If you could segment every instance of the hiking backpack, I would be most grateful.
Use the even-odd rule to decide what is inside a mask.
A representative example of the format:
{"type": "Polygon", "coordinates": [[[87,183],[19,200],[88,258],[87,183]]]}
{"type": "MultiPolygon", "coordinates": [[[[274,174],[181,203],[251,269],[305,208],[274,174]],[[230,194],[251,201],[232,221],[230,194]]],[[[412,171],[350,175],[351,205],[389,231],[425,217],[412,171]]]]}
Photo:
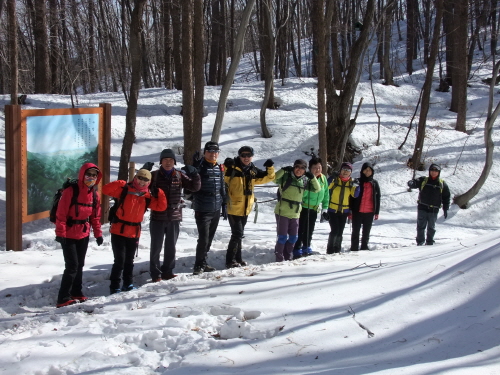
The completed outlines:
{"type": "MultiPolygon", "coordinates": [[[[122,206],[125,199],[128,193],[128,189],[130,185],[130,183],[128,183],[123,186],[122,191],[119,198],[113,198],[114,203],[113,206],[109,209],[108,216],[108,221],[111,223],[116,222],[120,222],[127,223],[117,219],[116,214],[119,207],[122,206]]],[[[151,199],[150,198],[146,198],[146,206],[145,210],[146,212],[150,204],[151,199]]]]}
{"type": "MultiPolygon", "coordinates": [[[[78,206],[87,204],[78,203],[79,188],[77,179],[73,179],[67,178],[60,189],[58,189],[53,198],[52,206],[49,212],[49,218],[52,223],[56,223],[56,216],[58,205],[62,196],[64,190],[69,187],[73,187],[73,195],[71,200],[70,207],[74,205],[76,206],[75,209],[76,216],[78,216],[78,206]]],[[[92,188],[93,194],[93,201],[92,206],[95,210],[97,203],[96,190],[92,188]]]]}

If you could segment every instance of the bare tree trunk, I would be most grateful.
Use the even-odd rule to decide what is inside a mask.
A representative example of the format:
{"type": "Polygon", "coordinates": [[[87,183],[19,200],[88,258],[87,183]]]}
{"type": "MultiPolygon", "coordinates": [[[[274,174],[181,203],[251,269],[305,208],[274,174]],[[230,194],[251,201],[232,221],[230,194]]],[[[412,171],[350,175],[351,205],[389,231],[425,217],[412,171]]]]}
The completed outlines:
{"type": "Polygon", "coordinates": [[[260,116],[260,121],[263,138],[270,138],[271,134],[267,128],[266,119],[266,109],[271,101],[274,103],[274,96],[273,85],[274,81],[273,70],[273,65],[276,49],[275,40],[272,29],[271,16],[271,10],[272,4],[271,0],[267,0],[263,6],[263,20],[265,27],[264,31],[267,35],[269,43],[266,49],[265,47],[265,89],[263,101],[261,105],[260,116]]]}
{"type": "Polygon", "coordinates": [[[421,108],[417,131],[417,137],[412,158],[412,164],[415,171],[418,168],[420,164],[425,135],[427,116],[430,104],[430,95],[432,87],[432,82],[439,43],[441,23],[443,15],[443,0],[436,0],[435,7],[436,5],[436,15],[434,23],[434,27],[429,56],[425,81],[423,86],[422,93],[421,108]]]}
{"type": "Polygon", "coordinates": [[[324,171],[327,171],[327,143],[326,120],[326,96],[325,96],[327,56],[326,52],[327,40],[326,36],[327,36],[325,21],[325,0],[318,0],[315,5],[313,23],[315,25],[318,44],[317,66],[318,70],[317,102],[318,108],[318,133],[319,155],[323,162],[322,165],[324,171]]]}
{"type": "Polygon", "coordinates": [[[191,138],[191,142],[197,151],[201,143],[202,133],[202,124],[204,108],[204,89],[205,85],[204,68],[205,61],[204,48],[204,41],[203,6],[203,0],[194,0],[194,17],[193,28],[194,50],[192,51],[193,57],[194,85],[194,108],[193,131],[191,138]]]}
{"type": "Polygon", "coordinates": [[[89,36],[88,43],[89,65],[88,73],[89,79],[89,89],[91,93],[96,92],[97,82],[96,59],[97,61],[96,54],[95,34],[94,27],[94,12],[95,14],[94,5],[94,0],[88,0],[88,25],[89,36]]]}
{"type": "MultiPolygon", "coordinates": [[[[34,1],[33,13],[33,29],[35,44],[35,86],[34,93],[50,93],[49,57],[48,44],[47,25],[45,1],[34,1]]],[[[30,4],[31,0],[27,2],[30,4]]]]}
{"type": "Polygon", "coordinates": [[[216,117],[211,139],[213,141],[218,142],[222,128],[222,124],[229,92],[244,49],[244,45],[246,30],[248,26],[251,14],[256,1],[257,0],[248,0],[244,9],[240,26],[234,44],[233,56],[226,79],[222,87],[220,95],[216,117]]]}
{"type": "Polygon", "coordinates": [[[457,112],[457,120],[455,130],[463,132],[466,132],[467,95],[467,75],[468,69],[467,56],[468,34],[468,4],[467,0],[455,0],[455,9],[456,13],[454,18],[456,22],[454,22],[456,30],[453,47],[453,61],[454,65],[452,82],[453,82],[452,90],[451,105],[450,111],[457,112]]]}
{"type": "Polygon", "coordinates": [[[192,156],[200,148],[200,143],[194,144],[194,93],[193,70],[193,60],[192,56],[193,52],[193,0],[182,0],[182,75],[183,79],[182,84],[183,125],[184,137],[184,161],[189,162],[192,156]]]}
{"type": "Polygon", "coordinates": [[[464,209],[469,207],[469,203],[478,193],[488,178],[493,162],[494,143],[492,139],[493,127],[495,121],[500,111],[500,103],[497,103],[495,110],[492,112],[494,96],[495,94],[495,84],[500,66],[500,62],[497,62],[494,68],[492,78],[490,85],[488,109],[487,117],[485,123],[485,134],[484,134],[486,150],[485,163],[481,175],[477,181],[468,191],[463,194],[455,196],[453,200],[460,208],[464,209]]]}
{"type": "Polygon", "coordinates": [[[58,8],[56,0],[49,0],[49,28],[50,44],[50,61],[51,84],[51,93],[53,94],[60,93],[60,87],[58,82],[60,74],[60,57],[59,42],[58,44],[59,39],[58,8]]]}
{"type": "Polygon", "coordinates": [[[171,0],[163,0],[163,10],[162,15],[163,19],[164,39],[164,59],[165,71],[164,82],[165,88],[169,89],[173,88],[172,59],[172,44],[171,21],[170,19],[171,15],[171,0]]]}
{"type": "Polygon", "coordinates": [[[372,33],[375,5],[375,0],[368,0],[363,21],[363,27],[352,47],[349,56],[349,64],[346,70],[347,72],[341,91],[338,94],[332,82],[327,82],[326,86],[327,100],[327,113],[328,117],[327,122],[328,161],[335,168],[341,164],[343,160],[348,139],[356,123],[355,119],[350,119],[352,111],[354,98],[359,81],[361,73],[362,62],[370,40],[371,31],[372,33]]]}
{"type": "Polygon", "coordinates": [[[135,140],[136,117],[137,113],[137,106],[141,81],[141,71],[142,55],[143,51],[141,41],[142,18],[143,10],[147,0],[134,0],[134,8],[132,12],[130,28],[130,46],[131,76],[130,91],[126,114],[126,127],[121,152],[118,175],[118,179],[128,181],[128,166],[131,156],[133,144],[135,140]]]}
{"type": "Polygon", "coordinates": [[[182,70],[183,72],[182,65],[183,65],[182,58],[182,53],[181,49],[182,45],[181,40],[181,28],[182,28],[180,15],[181,11],[181,6],[178,0],[173,0],[171,11],[172,17],[173,39],[175,41],[173,44],[173,56],[174,60],[175,80],[175,88],[178,90],[182,90],[182,70]]]}
{"type": "Polygon", "coordinates": [[[18,28],[16,14],[16,0],[8,0],[7,5],[8,31],[8,46],[9,52],[10,76],[10,95],[11,99],[10,101],[11,105],[18,105],[18,99],[18,55],[17,32],[18,28]]]}
{"type": "Polygon", "coordinates": [[[391,29],[394,9],[396,4],[396,0],[390,0],[386,7],[384,16],[383,33],[384,34],[383,41],[384,39],[383,48],[383,56],[384,64],[383,62],[384,71],[385,85],[394,85],[394,80],[393,73],[390,62],[391,33],[391,29]]]}

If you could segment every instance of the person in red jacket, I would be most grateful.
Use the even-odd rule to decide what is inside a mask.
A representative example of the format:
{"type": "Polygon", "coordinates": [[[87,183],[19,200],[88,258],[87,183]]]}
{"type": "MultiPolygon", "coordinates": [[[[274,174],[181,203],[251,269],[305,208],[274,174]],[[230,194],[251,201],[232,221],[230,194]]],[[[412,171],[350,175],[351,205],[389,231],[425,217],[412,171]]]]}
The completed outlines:
{"type": "Polygon", "coordinates": [[[133,280],[134,257],[138,244],[141,232],[141,223],[148,207],[154,210],[162,211],[166,209],[167,205],[167,200],[163,191],[157,188],[150,192],[149,187],[151,180],[151,173],[145,169],[140,169],[137,173],[132,182],[128,183],[122,180],[118,180],[104,185],[102,189],[103,193],[119,200],[115,203],[118,207],[111,223],[110,231],[111,235],[111,243],[114,256],[114,263],[112,267],[110,278],[110,293],[113,294],[122,291],[128,291],[134,289],[133,280]],[[126,189],[126,194],[121,202],[123,189],[126,189]],[[123,273],[123,284],[120,290],[120,285],[122,273],[123,273]]]}
{"type": "Polygon", "coordinates": [[[91,226],[99,247],[103,242],[100,219],[101,211],[99,195],[94,192],[102,176],[97,166],[91,163],[86,163],[80,168],[77,187],[70,186],[63,191],[56,213],[56,241],[61,244],[65,262],[65,268],[62,278],[57,303],[57,308],[85,301],[89,299],[82,294],[82,272],[89,241],[90,230],[91,226]],[[77,203],[73,204],[73,191],[76,187],[78,191],[77,203]]]}

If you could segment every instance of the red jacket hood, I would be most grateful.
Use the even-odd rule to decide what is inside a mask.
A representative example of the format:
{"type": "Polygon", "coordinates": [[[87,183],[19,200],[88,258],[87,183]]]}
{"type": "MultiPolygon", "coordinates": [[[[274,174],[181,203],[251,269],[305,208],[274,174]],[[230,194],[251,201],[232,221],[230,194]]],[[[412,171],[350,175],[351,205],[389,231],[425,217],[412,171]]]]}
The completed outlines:
{"type": "Polygon", "coordinates": [[[79,187],[83,188],[87,186],[84,183],[84,176],[86,171],[91,168],[94,168],[98,170],[98,174],[95,185],[93,186],[97,186],[102,178],[102,173],[98,167],[95,164],[91,163],[86,163],[81,166],[79,173],[78,180],[79,187]]]}

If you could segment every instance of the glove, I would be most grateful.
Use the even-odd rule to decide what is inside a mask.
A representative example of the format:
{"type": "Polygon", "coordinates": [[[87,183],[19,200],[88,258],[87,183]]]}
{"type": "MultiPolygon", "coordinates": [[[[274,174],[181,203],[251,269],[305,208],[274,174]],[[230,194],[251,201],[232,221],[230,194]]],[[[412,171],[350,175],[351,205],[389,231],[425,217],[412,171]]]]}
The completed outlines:
{"type": "Polygon", "coordinates": [[[273,166],[274,164],[273,160],[272,159],[268,159],[264,162],[263,166],[267,168],[273,166]]]}
{"type": "Polygon", "coordinates": [[[227,158],[226,158],[224,162],[224,167],[225,165],[226,169],[230,169],[230,168],[234,167],[235,163],[234,159],[229,157],[227,158]]]}
{"type": "Polygon", "coordinates": [[[184,171],[185,171],[186,175],[189,175],[187,176],[191,177],[195,175],[198,174],[198,171],[194,166],[190,165],[185,165],[185,166],[180,169],[184,171]]]}
{"type": "Polygon", "coordinates": [[[447,209],[443,209],[444,218],[446,219],[447,218],[447,214],[448,210],[447,209]]]}
{"type": "Polygon", "coordinates": [[[378,220],[379,219],[379,215],[377,214],[375,215],[374,216],[374,220],[378,220]]]}
{"type": "Polygon", "coordinates": [[[227,208],[226,204],[223,204],[221,208],[221,217],[223,217],[223,220],[227,220],[227,208]]]}
{"type": "Polygon", "coordinates": [[[56,236],[55,241],[60,243],[61,245],[65,245],[66,243],[66,238],[64,237],[56,236]]]}
{"type": "Polygon", "coordinates": [[[411,180],[407,182],[408,187],[411,189],[413,188],[413,180],[411,180]]]}
{"type": "Polygon", "coordinates": [[[150,195],[154,198],[158,198],[158,192],[159,194],[158,189],[160,189],[156,186],[150,188],[150,195]]]}
{"type": "Polygon", "coordinates": [[[359,180],[360,179],[356,178],[352,180],[353,186],[357,187],[358,185],[359,187],[359,180]]]}
{"type": "Polygon", "coordinates": [[[193,156],[193,164],[196,164],[201,160],[200,151],[196,151],[194,155],[193,156]]]}
{"type": "Polygon", "coordinates": [[[97,237],[96,240],[98,246],[101,246],[103,243],[103,237],[101,236],[102,237],[97,237]]]}
{"type": "Polygon", "coordinates": [[[327,210],[323,210],[321,215],[321,219],[320,222],[329,221],[329,214],[327,210]]]}
{"type": "Polygon", "coordinates": [[[289,172],[293,172],[293,166],[288,166],[281,168],[285,171],[289,172]]]}
{"type": "Polygon", "coordinates": [[[141,168],[141,169],[145,169],[149,171],[151,171],[154,165],[154,162],[146,162],[141,168]]]}
{"type": "Polygon", "coordinates": [[[306,171],[308,172],[305,172],[305,176],[309,179],[311,180],[315,178],[315,177],[310,171],[306,171]]]}

